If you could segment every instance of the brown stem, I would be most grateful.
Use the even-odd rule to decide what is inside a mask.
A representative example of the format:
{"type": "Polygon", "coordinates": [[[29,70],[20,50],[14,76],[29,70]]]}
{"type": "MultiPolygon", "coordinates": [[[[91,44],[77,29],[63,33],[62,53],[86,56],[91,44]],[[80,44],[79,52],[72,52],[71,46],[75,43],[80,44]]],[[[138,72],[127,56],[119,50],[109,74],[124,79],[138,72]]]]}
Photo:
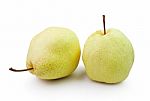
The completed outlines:
{"type": "Polygon", "coordinates": [[[13,69],[12,67],[8,69],[11,71],[15,72],[19,72],[31,70],[34,68],[31,68],[19,70],[13,69]]]}
{"type": "Polygon", "coordinates": [[[105,15],[103,15],[103,24],[104,32],[104,36],[106,33],[105,22],[105,15]]]}

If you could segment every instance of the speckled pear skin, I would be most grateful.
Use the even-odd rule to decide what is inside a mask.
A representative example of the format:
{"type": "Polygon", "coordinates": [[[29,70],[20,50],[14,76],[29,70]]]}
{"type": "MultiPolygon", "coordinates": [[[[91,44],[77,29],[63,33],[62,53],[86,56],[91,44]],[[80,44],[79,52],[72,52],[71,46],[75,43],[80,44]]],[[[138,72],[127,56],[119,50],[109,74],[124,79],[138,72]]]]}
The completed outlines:
{"type": "Polygon", "coordinates": [[[39,78],[44,79],[56,79],[68,76],[69,75],[75,70],[78,64],[80,56],[80,48],[79,41],[77,37],[74,32],[66,28],[56,27],[49,27],[34,37],[33,38],[30,44],[27,56],[27,59],[26,64],[27,68],[33,68],[33,70],[30,70],[31,73],[35,75],[39,78]]]}
{"type": "Polygon", "coordinates": [[[90,36],[87,40],[84,46],[83,54],[82,57],[86,70],[86,72],[89,78],[92,80],[100,82],[109,83],[118,83],[126,79],[128,75],[133,64],[134,58],[134,51],[132,46],[130,42],[126,36],[120,31],[112,28],[107,30],[107,34],[104,35],[102,29],[101,31],[97,31],[90,36]]]}

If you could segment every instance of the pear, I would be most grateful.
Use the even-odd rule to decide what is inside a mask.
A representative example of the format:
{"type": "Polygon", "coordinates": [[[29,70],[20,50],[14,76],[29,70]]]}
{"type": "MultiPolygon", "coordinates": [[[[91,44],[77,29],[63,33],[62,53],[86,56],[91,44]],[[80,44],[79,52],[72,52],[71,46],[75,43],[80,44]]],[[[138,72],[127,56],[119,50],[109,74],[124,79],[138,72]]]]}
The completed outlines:
{"type": "Polygon", "coordinates": [[[103,20],[104,30],[99,30],[94,33],[90,36],[88,38],[86,41],[84,46],[82,58],[86,69],[86,72],[89,78],[92,80],[100,82],[109,83],[118,83],[126,79],[130,71],[133,64],[134,58],[134,51],[131,43],[127,37],[119,30],[113,28],[106,30],[105,27],[105,15],[103,15],[103,20]]]}
{"type": "Polygon", "coordinates": [[[78,64],[80,56],[80,48],[79,41],[77,37],[74,32],[66,28],[56,27],[49,27],[34,37],[33,38],[30,44],[29,51],[28,49],[27,59],[26,63],[27,69],[19,70],[15,70],[17,69],[10,68],[10,70],[18,72],[21,71],[29,71],[36,76],[41,79],[56,79],[68,76],[69,75],[75,70],[78,64]]]}

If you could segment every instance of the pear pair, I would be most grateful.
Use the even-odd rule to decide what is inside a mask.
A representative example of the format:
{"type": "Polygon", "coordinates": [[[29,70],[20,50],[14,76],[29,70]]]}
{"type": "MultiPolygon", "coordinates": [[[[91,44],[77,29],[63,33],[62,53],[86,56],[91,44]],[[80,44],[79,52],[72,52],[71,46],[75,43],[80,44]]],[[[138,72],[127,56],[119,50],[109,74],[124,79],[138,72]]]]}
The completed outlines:
{"type": "MultiPolygon", "coordinates": [[[[77,37],[74,32],[66,28],[54,27],[49,27],[34,37],[31,42],[30,45],[27,56],[27,60],[26,63],[27,69],[21,70],[16,70],[12,68],[9,69],[12,71],[17,71],[15,72],[25,71],[29,70],[31,73],[42,79],[56,79],[68,76],[69,75],[76,69],[79,62],[81,50],[80,52],[80,46],[79,41],[77,37]]],[[[86,72],[89,78],[95,81],[103,82],[108,83],[117,83],[123,81],[128,75],[132,66],[134,59],[134,53],[133,48],[130,42],[126,36],[120,31],[116,29],[111,29],[105,30],[105,17],[103,14],[103,18],[104,30],[97,31],[90,36],[87,40],[84,46],[82,58],[85,66],[86,72]]]]}

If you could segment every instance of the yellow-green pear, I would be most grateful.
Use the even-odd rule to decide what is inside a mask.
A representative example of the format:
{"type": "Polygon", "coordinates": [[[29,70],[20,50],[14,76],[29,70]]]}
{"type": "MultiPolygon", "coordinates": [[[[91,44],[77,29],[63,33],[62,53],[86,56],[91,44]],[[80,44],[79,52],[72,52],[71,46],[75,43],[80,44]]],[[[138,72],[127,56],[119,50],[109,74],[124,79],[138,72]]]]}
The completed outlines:
{"type": "Polygon", "coordinates": [[[16,70],[12,68],[10,68],[10,70],[15,71],[24,71],[28,70],[39,78],[44,79],[56,79],[68,76],[69,75],[75,70],[78,64],[80,56],[80,48],[79,41],[77,37],[74,32],[66,28],[56,27],[49,27],[34,37],[33,38],[30,44],[29,50],[28,51],[26,65],[28,69],[22,70],[16,70]]]}
{"type": "Polygon", "coordinates": [[[111,28],[112,29],[105,30],[105,16],[103,15],[104,26],[104,30],[101,30],[97,31],[90,36],[88,38],[85,43],[83,51],[83,55],[82,57],[86,70],[86,72],[89,78],[92,80],[100,82],[109,83],[118,83],[126,79],[131,69],[134,59],[134,51],[131,43],[127,37],[119,30],[111,28]]]}

